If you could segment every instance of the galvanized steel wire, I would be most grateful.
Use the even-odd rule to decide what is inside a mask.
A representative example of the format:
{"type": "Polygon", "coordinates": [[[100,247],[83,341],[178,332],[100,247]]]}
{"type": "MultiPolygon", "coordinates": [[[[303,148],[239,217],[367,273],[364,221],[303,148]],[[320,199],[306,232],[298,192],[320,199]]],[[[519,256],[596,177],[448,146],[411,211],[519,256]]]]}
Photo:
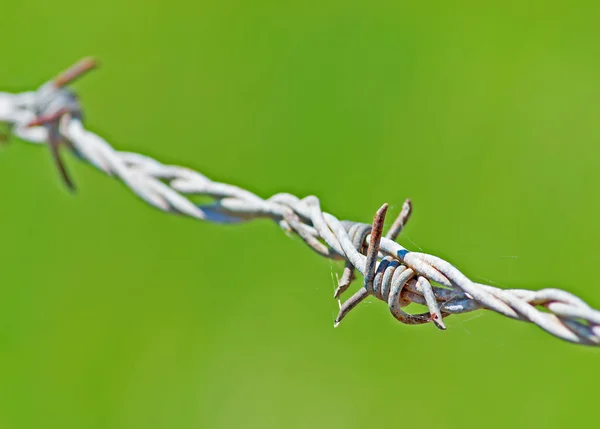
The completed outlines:
{"type": "Polygon", "coordinates": [[[0,92],[0,121],[8,125],[10,134],[29,142],[45,144],[50,148],[64,181],[71,188],[75,188],[62,164],[58,151],[63,145],[82,159],[106,174],[118,178],[138,196],[159,210],[217,223],[236,223],[266,217],[277,222],[284,231],[296,234],[312,249],[323,257],[345,261],[345,267],[333,297],[338,298],[347,290],[358,271],[364,278],[363,286],[341,305],[335,322],[336,327],[351,310],[368,296],[373,296],[387,303],[390,313],[399,321],[406,324],[432,323],[440,329],[445,329],[444,319],[451,315],[487,309],[513,319],[531,322],[556,337],[573,343],[600,346],[600,311],[593,309],[577,296],[562,290],[550,288],[534,291],[519,289],[502,289],[473,282],[450,263],[436,256],[410,251],[395,241],[412,213],[411,201],[405,201],[400,214],[384,236],[383,227],[388,205],[382,206],[376,213],[372,224],[341,220],[321,210],[319,198],[312,196],[300,198],[285,192],[264,199],[240,187],[213,181],[199,172],[180,166],[167,165],[141,154],[117,151],[102,137],[85,129],[81,107],[76,95],[65,86],[95,66],[94,60],[85,59],[35,91],[15,94],[0,92]],[[428,311],[421,314],[409,314],[403,310],[410,302],[427,306],[428,311]],[[201,195],[213,197],[214,203],[200,205],[193,203],[187,196],[201,195]]]}

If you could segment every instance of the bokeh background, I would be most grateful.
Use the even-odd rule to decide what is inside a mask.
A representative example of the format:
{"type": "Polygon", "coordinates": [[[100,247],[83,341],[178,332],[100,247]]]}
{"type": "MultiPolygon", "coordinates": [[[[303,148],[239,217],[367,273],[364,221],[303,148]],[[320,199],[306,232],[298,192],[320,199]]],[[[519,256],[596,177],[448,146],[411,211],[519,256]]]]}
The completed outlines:
{"type": "MultiPolygon", "coordinates": [[[[414,215],[400,241],[408,247],[444,256],[474,279],[505,287],[563,287],[600,307],[598,276],[600,152],[600,2],[532,1],[456,2],[344,1],[60,1],[2,2],[0,91],[31,90],[84,55],[96,55],[103,67],[75,84],[86,108],[88,126],[122,149],[143,152],[166,162],[194,167],[214,179],[240,185],[266,197],[280,191],[320,196],[324,208],[342,218],[367,221],[384,201],[392,204],[392,218],[406,196],[414,200],[414,215]]],[[[332,299],[333,278],[342,267],[322,259],[267,220],[232,227],[205,224],[156,212],[134,197],[124,186],[69,156],[67,162],[80,190],[74,197],[63,188],[45,149],[15,140],[0,151],[1,244],[0,297],[0,428],[201,428],[528,427],[595,426],[600,351],[561,342],[535,327],[486,312],[449,318],[446,333],[429,326],[399,325],[379,300],[359,307],[335,330],[332,325],[338,304],[332,299]]]]}

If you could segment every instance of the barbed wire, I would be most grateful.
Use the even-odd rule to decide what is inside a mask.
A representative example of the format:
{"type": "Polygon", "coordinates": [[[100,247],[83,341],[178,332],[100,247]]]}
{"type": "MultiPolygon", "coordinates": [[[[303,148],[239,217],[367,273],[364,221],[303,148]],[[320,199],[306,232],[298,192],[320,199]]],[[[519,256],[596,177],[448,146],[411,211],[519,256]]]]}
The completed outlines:
{"type": "Polygon", "coordinates": [[[446,329],[443,319],[451,315],[486,309],[513,319],[531,322],[556,337],[573,343],[600,346],[600,311],[593,309],[577,296],[562,290],[551,288],[534,291],[519,289],[502,289],[474,282],[447,261],[433,255],[410,251],[395,241],[410,218],[412,207],[410,200],[405,201],[401,212],[384,237],[383,227],[388,205],[384,205],[377,211],[372,224],[343,220],[321,210],[319,199],[315,196],[300,198],[288,193],[280,193],[264,199],[240,187],[213,181],[200,173],[184,167],[164,164],[141,154],[117,151],[101,137],[84,128],[82,109],[77,96],[65,86],[96,66],[94,59],[86,58],[35,91],[15,94],[0,92],[0,121],[8,125],[8,137],[14,135],[25,141],[47,145],[67,187],[74,191],[75,186],[61,160],[59,150],[63,146],[104,173],[119,179],[139,197],[159,210],[217,223],[238,223],[260,218],[273,219],[285,232],[298,235],[310,248],[323,257],[346,261],[333,298],[339,299],[351,284],[357,271],[364,276],[363,287],[343,303],[334,323],[336,327],[347,314],[368,296],[373,296],[387,303],[390,312],[399,321],[406,324],[432,323],[440,329],[446,329]],[[427,306],[428,312],[411,315],[402,309],[412,302],[427,306]],[[212,196],[214,203],[200,205],[193,203],[187,196],[212,196]]]}

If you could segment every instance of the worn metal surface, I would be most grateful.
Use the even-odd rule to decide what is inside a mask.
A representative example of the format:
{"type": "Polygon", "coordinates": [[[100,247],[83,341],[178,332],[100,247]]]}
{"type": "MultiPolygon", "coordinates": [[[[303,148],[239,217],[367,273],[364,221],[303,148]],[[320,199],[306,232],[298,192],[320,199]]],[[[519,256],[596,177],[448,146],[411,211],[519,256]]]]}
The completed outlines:
{"type": "MultiPolygon", "coordinates": [[[[600,346],[600,313],[572,294],[558,289],[544,289],[537,291],[514,289],[505,290],[473,282],[447,261],[432,255],[407,250],[395,240],[410,217],[412,208],[410,201],[406,201],[400,214],[384,237],[382,230],[387,204],[376,213],[373,225],[341,220],[321,210],[319,199],[314,196],[300,198],[284,192],[265,199],[239,187],[213,181],[200,173],[180,166],[165,165],[144,155],[117,151],[101,137],[85,129],[81,107],[76,96],[64,86],[95,66],[91,59],[85,59],[35,91],[16,94],[0,93],[0,122],[8,124],[10,133],[28,142],[46,144],[50,146],[57,162],[59,146],[64,146],[106,174],[118,178],[144,201],[160,210],[218,223],[237,223],[259,218],[269,218],[275,221],[286,231],[297,234],[314,251],[327,258],[345,260],[345,267],[334,298],[341,297],[359,271],[364,277],[364,286],[341,305],[335,326],[357,305],[368,296],[372,295],[387,303],[390,311],[397,320],[407,324],[433,323],[440,329],[445,329],[443,317],[483,309],[491,310],[511,318],[533,323],[556,337],[573,343],[600,346]],[[426,305],[430,312],[414,315],[406,313],[402,308],[412,302],[426,305]],[[214,198],[213,204],[195,205],[185,195],[204,195],[214,198]]],[[[61,174],[69,187],[75,187],[62,167],[61,174]]]]}

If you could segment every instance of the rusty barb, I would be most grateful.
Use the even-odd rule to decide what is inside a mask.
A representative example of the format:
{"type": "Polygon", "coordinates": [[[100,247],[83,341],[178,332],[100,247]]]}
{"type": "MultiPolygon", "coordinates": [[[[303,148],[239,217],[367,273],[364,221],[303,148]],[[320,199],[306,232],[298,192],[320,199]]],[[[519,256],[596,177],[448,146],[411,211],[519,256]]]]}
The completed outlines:
{"type": "Polygon", "coordinates": [[[94,69],[98,66],[97,60],[91,57],[87,57],[82,59],[58,75],[52,82],[55,87],[59,89],[71,83],[88,72],[94,69]]]}
{"type": "Polygon", "coordinates": [[[98,62],[94,59],[90,57],[81,60],[61,73],[53,79],[41,86],[34,94],[29,105],[24,105],[20,108],[27,109],[31,109],[35,114],[33,118],[27,123],[26,127],[33,127],[45,125],[58,124],[65,115],[80,117],[82,116],[81,106],[75,93],[65,87],[70,84],[98,66],[98,62]]]}
{"type": "Polygon", "coordinates": [[[96,67],[98,63],[92,58],[85,58],[80,61],[60,74],[52,80],[41,86],[34,94],[29,104],[21,105],[21,110],[30,110],[34,115],[24,126],[24,128],[44,127],[46,134],[46,138],[53,160],[62,179],[69,190],[74,192],[76,188],[61,157],[60,150],[62,146],[68,147],[72,152],[77,153],[72,144],[65,134],[60,131],[62,122],[71,118],[82,119],[82,110],[77,96],[71,91],[66,86],[96,67]]]}
{"type": "Polygon", "coordinates": [[[86,58],[35,91],[16,94],[0,93],[0,121],[8,125],[10,133],[28,142],[47,144],[56,156],[58,143],[65,143],[82,159],[106,174],[118,178],[138,196],[150,205],[160,210],[214,223],[238,223],[260,218],[272,219],[289,234],[295,234],[321,257],[344,261],[344,268],[333,297],[339,299],[350,287],[358,271],[364,278],[363,285],[341,305],[335,321],[335,327],[359,304],[370,295],[386,303],[392,316],[399,321],[409,325],[430,323],[442,330],[446,329],[444,319],[452,315],[481,310],[490,310],[512,319],[533,323],[552,335],[569,342],[600,347],[600,311],[593,309],[581,299],[566,291],[550,288],[534,291],[522,289],[502,289],[473,282],[449,262],[432,255],[408,250],[396,241],[413,212],[411,202],[406,200],[399,215],[384,236],[383,227],[388,205],[384,204],[376,213],[372,224],[341,220],[322,210],[319,199],[314,196],[299,198],[285,192],[264,199],[239,187],[213,181],[200,173],[184,167],[163,164],[145,155],[117,151],[101,137],[87,130],[83,123],[81,108],[76,96],[65,86],[96,66],[96,61],[86,58]],[[404,308],[411,303],[423,305],[428,310],[420,314],[407,313],[404,308]],[[212,197],[213,203],[197,205],[187,197],[201,195],[212,197]]]}
{"type": "MultiPolygon", "coordinates": [[[[340,306],[340,311],[334,323],[336,328],[343,318],[359,303],[370,295],[374,296],[387,303],[391,313],[398,320],[406,324],[422,324],[432,321],[438,329],[446,329],[437,299],[431,284],[427,278],[421,275],[414,279],[416,272],[389,255],[379,258],[380,244],[388,205],[384,204],[376,213],[372,225],[366,257],[364,280],[364,287],[360,289],[350,298],[340,306]],[[400,308],[409,304],[411,300],[401,294],[410,292],[420,295],[415,301],[427,305],[429,312],[421,314],[412,315],[405,312],[400,308]]],[[[399,214],[386,236],[396,238],[410,217],[412,206],[410,200],[406,200],[399,214]]],[[[342,279],[350,279],[350,281],[341,281],[333,297],[340,297],[340,288],[347,289],[354,275],[354,268],[347,264],[342,279]],[[347,273],[349,269],[353,274],[347,273]]],[[[438,294],[440,300],[444,299],[448,302],[448,295],[440,290],[438,294]]]]}

